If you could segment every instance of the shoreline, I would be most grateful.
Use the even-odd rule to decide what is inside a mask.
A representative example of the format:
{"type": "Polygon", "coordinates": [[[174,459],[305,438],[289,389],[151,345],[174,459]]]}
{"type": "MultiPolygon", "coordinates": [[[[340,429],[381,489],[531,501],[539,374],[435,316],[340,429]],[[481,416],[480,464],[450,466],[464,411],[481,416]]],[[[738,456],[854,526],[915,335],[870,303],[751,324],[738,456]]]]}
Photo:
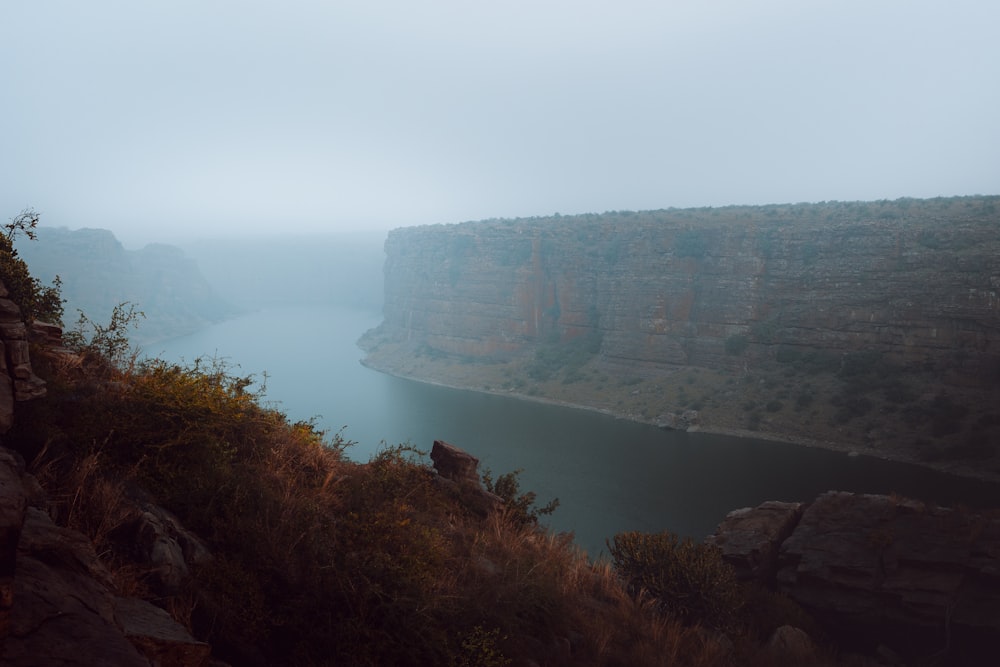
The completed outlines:
{"type": "MultiPolygon", "coordinates": [[[[869,457],[889,461],[914,465],[958,477],[976,480],[1000,485],[1000,476],[981,469],[948,462],[923,461],[899,451],[877,452],[845,442],[813,439],[782,433],[699,424],[687,429],[676,429],[692,433],[701,433],[745,439],[759,440],[828,450],[842,453],[846,456],[869,457]]],[[[367,356],[359,361],[366,368],[395,377],[434,386],[506,397],[549,405],[593,412],[617,419],[663,428],[656,420],[630,415],[607,408],[543,396],[528,394],[514,390],[501,390],[470,386],[409,374],[372,363],[367,356]]]]}

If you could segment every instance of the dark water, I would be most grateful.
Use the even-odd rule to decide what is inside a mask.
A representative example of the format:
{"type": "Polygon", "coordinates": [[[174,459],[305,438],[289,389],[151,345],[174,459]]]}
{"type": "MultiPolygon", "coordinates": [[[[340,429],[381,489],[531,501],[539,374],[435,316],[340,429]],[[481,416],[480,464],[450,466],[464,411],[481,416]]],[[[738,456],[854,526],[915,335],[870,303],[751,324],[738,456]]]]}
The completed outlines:
{"type": "Polygon", "coordinates": [[[322,426],[356,442],[347,452],[356,460],[365,461],[384,443],[410,443],[428,452],[434,439],[444,439],[478,456],[484,466],[498,473],[522,468],[522,488],[535,491],[543,503],[556,496],[562,504],[548,522],[554,529],[574,531],[578,543],[593,555],[604,548],[604,540],[623,530],[670,531],[699,538],[709,534],[728,511],[770,500],[809,500],[830,489],[877,493],[895,492],[945,504],[1000,507],[1000,487],[930,471],[921,467],[772,442],[703,434],[670,432],[586,411],[427,385],[384,375],[361,366],[357,337],[380,320],[378,314],[334,308],[299,307],[255,312],[183,338],[149,346],[147,354],[178,361],[217,356],[237,365],[239,374],[267,375],[267,396],[293,419],[316,417],[322,426]]]}

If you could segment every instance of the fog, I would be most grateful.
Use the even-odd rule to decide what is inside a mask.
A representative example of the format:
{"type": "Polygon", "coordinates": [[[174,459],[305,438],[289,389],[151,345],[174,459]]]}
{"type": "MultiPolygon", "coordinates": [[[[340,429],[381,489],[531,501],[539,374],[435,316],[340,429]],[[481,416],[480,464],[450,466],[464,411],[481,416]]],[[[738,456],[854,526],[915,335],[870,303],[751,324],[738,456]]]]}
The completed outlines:
{"type": "Polygon", "coordinates": [[[488,218],[733,204],[927,197],[994,192],[1000,179],[1000,130],[994,115],[1000,103],[1000,42],[995,37],[1000,5],[985,0],[800,2],[795,0],[693,2],[302,2],[53,2],[5,3],[0,11],[0,138],[0,211],[6,218],[31,205],[48,225],[109,228],[130,247],[202,237],[390,229],[397,226],[488,218]]]}

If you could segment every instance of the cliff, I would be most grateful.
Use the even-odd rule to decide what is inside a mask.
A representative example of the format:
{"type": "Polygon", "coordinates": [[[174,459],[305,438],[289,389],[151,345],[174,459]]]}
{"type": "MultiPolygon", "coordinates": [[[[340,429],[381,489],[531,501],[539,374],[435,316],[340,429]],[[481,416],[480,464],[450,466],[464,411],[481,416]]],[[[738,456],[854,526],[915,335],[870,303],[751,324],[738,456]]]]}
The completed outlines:
{"type": "Polygon", "coordinates": [[[955,363],[956,352],[963,352],[962,367],[970,371],[1000,360],[1000,211],[993,197],[934,200],[681,210],[472,223],[393,230],[386,241],[385,329],[445,353],[480,357],[520,351],[553,335],[565,340],[594,330],[602,336],[600,351],[608,359],[647,364],[676,364],[729,367],[735,360],[725,352],[727,337],[747,336],[750,354],[773,354],[777,344],[841,351],[870,349],[912,362],[955,363]]]}
{"type": "Polygon", "coordinates": [[[238,310],[216,293],[202,274],[197,263],[177,247],[164,244],[151,244],[139,250],[126,250],[110,230],[86,229],[46,228],[37,229],[37,240],[18,243],[18,252],[27,263],[33,275],[47,284],[58,274],[62,281],[62,295],[66,299],[65,322],[69,327],[75,323],[79,308],[93,321],[102,324],[107,322],[114,307],[128,300],[147,315],[135,335],[135,343],[145,343],[186,334],[236,314],[238,310]]]}
{"type": "Polygon", "coordinates": [[[944,449],[962,447],[992,457],[990,406],[1000,367],[1000,196],[938,199],[736,207],[488,221],[398,229],[386,239],[384,323],[363,339],[372,367],[412,377],[562,400],[668,425],[689,406],[702,412],[700,422],[724,430],[750,430],[793,439],[811,438],[844,446],[897,447],[878,413],[904,415],[906,438],[950,435],[964,430],[955,415],[977,424],[962,442],[924,444],[922,458],[956,458],[944,449]],[[697,392],[677,393],[680,369],[697,392]],[[927,427],[941,411],[947,414],[936,428],[927,427]],[[507,366],[491,376],[490,365],[507,366]]]}
{"type": "Polygon", "coordinates": [[[1000,633],[1000,578],[997,571],[1000,554],[1000,518],[997,513],[943,508],[901,497],[828,492],[809,504],[772,502],[731,512],[708,541],[717,546],[743,579],[754,579],[789,596],[821,622],[825,630],[844,644],[872,653],[881,644],[903,658],[903,664],[979,665],[994,652],[1000,633]]]}
{"type": "MultiPolygon", "coordinates": [[[[799,624],[818,637],[839,627],[844,604],[867,604],[866,654],[898,623],[938,630],[940,612],[966,579],[977,592],[956,607],[951,655],[974,658],[995,645],[996,619],[975,617],[978,606],[996,606],[996,520],[931,508],[898,549],[891,538],[908,516],[925,506],[898,499],[875,498],[878,510],[890,505],[906,511],[876,512],[864,504],[845,519],[835,511],[814,516],[824,500],[782,522],[728,520],[719,533],[726,557],[766,564],[753,574],[777,571],[780,587],[827,622],[821,628],[788,599],[725,579],[725,592],[711,581],[693,595],[712,599],[723,592],[733,603],[731,626],[710,631],[655,612],[672,613],[669,598],[653,608],[645,595],[635,600],[623,587],[619,565],[589,562],[566,535],[556,536],[536,527],[533,492],[521,494],[514,474],[480,478],[475,458],[444,442],[434,442],[431,471],[408,447],[389,448],[362,466],[341,457],[344,444],[261,405],[242,378],[229,376],[222,366],[182,368],[154,360],[122,372],[97,352],[81,355],[61,347],[58,327],[38,323],[28,329],[14,304],[0,297],[3,366],[12,423],[0,426],[0,663],[7,665],[150,665],[439,664],[586,665],[875,664],[874,660],[813,642],[799,624]],[[812,553],[821,546],[836,559],[840,542],[858,550],[849,598],[816,576],[827,556],[812,553]],[[888,578],[872,592],[869,575],[913,559],[923,542],[933,547],[926,567],[888,578]],[[930,590],[932,594],[916,615],[867,603],[890,592],[905,602],[930,590]],[[968,546],[936,552],[968,534],[968,546]],[[938,563],[951,568],[940,586],[938,563]],[[26,377],[33,392],[19,393],[26,377]]],[[[669,567],[698,568],[702,560],[672,556],[669,567]]],[[[695,550],[725,569],[721,554],[695,550]]]]}

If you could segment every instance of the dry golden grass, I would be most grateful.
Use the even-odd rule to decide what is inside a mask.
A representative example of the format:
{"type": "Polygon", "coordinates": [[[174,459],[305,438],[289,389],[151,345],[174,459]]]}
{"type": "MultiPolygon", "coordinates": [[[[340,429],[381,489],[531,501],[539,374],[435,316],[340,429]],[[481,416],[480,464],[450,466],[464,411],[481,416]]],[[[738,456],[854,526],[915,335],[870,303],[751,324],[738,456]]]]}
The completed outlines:
{"type": "Polygon", "coordinates": [[[607,665],[768,665],[755,638],[739,635],[729,638],[664,615],[648,597],[629,595],[608,561],[590,562],[570,537],[541,529],[513,510],[485,513],[468,490],[440,482],[422,454],[409,447],[389,448],[364,465],[345,460],[336,437],[332,443],[308,424],[288,422],[280,413],[262,407],[243,379],[230,377],[215,367],[185,369],[156,364],[131,368],[110,381],[79,377],[87,371],[73,368],[55,386],[49,407],[34,412],[35,425],[20,432],[27,450],[35,432],[51,439],[35,450],[34,469],[48,490],[62,520],[89,535],[114,572],[121,594],[145,596],[142,565],[127,560],[108,536],[137,512],[125,488],[142,487],[207,542],[215,555],[181,593],[157,600],[200,638],[214,644],[224,659],[226,645],[253,644],[274,664],[607,665]]]}

